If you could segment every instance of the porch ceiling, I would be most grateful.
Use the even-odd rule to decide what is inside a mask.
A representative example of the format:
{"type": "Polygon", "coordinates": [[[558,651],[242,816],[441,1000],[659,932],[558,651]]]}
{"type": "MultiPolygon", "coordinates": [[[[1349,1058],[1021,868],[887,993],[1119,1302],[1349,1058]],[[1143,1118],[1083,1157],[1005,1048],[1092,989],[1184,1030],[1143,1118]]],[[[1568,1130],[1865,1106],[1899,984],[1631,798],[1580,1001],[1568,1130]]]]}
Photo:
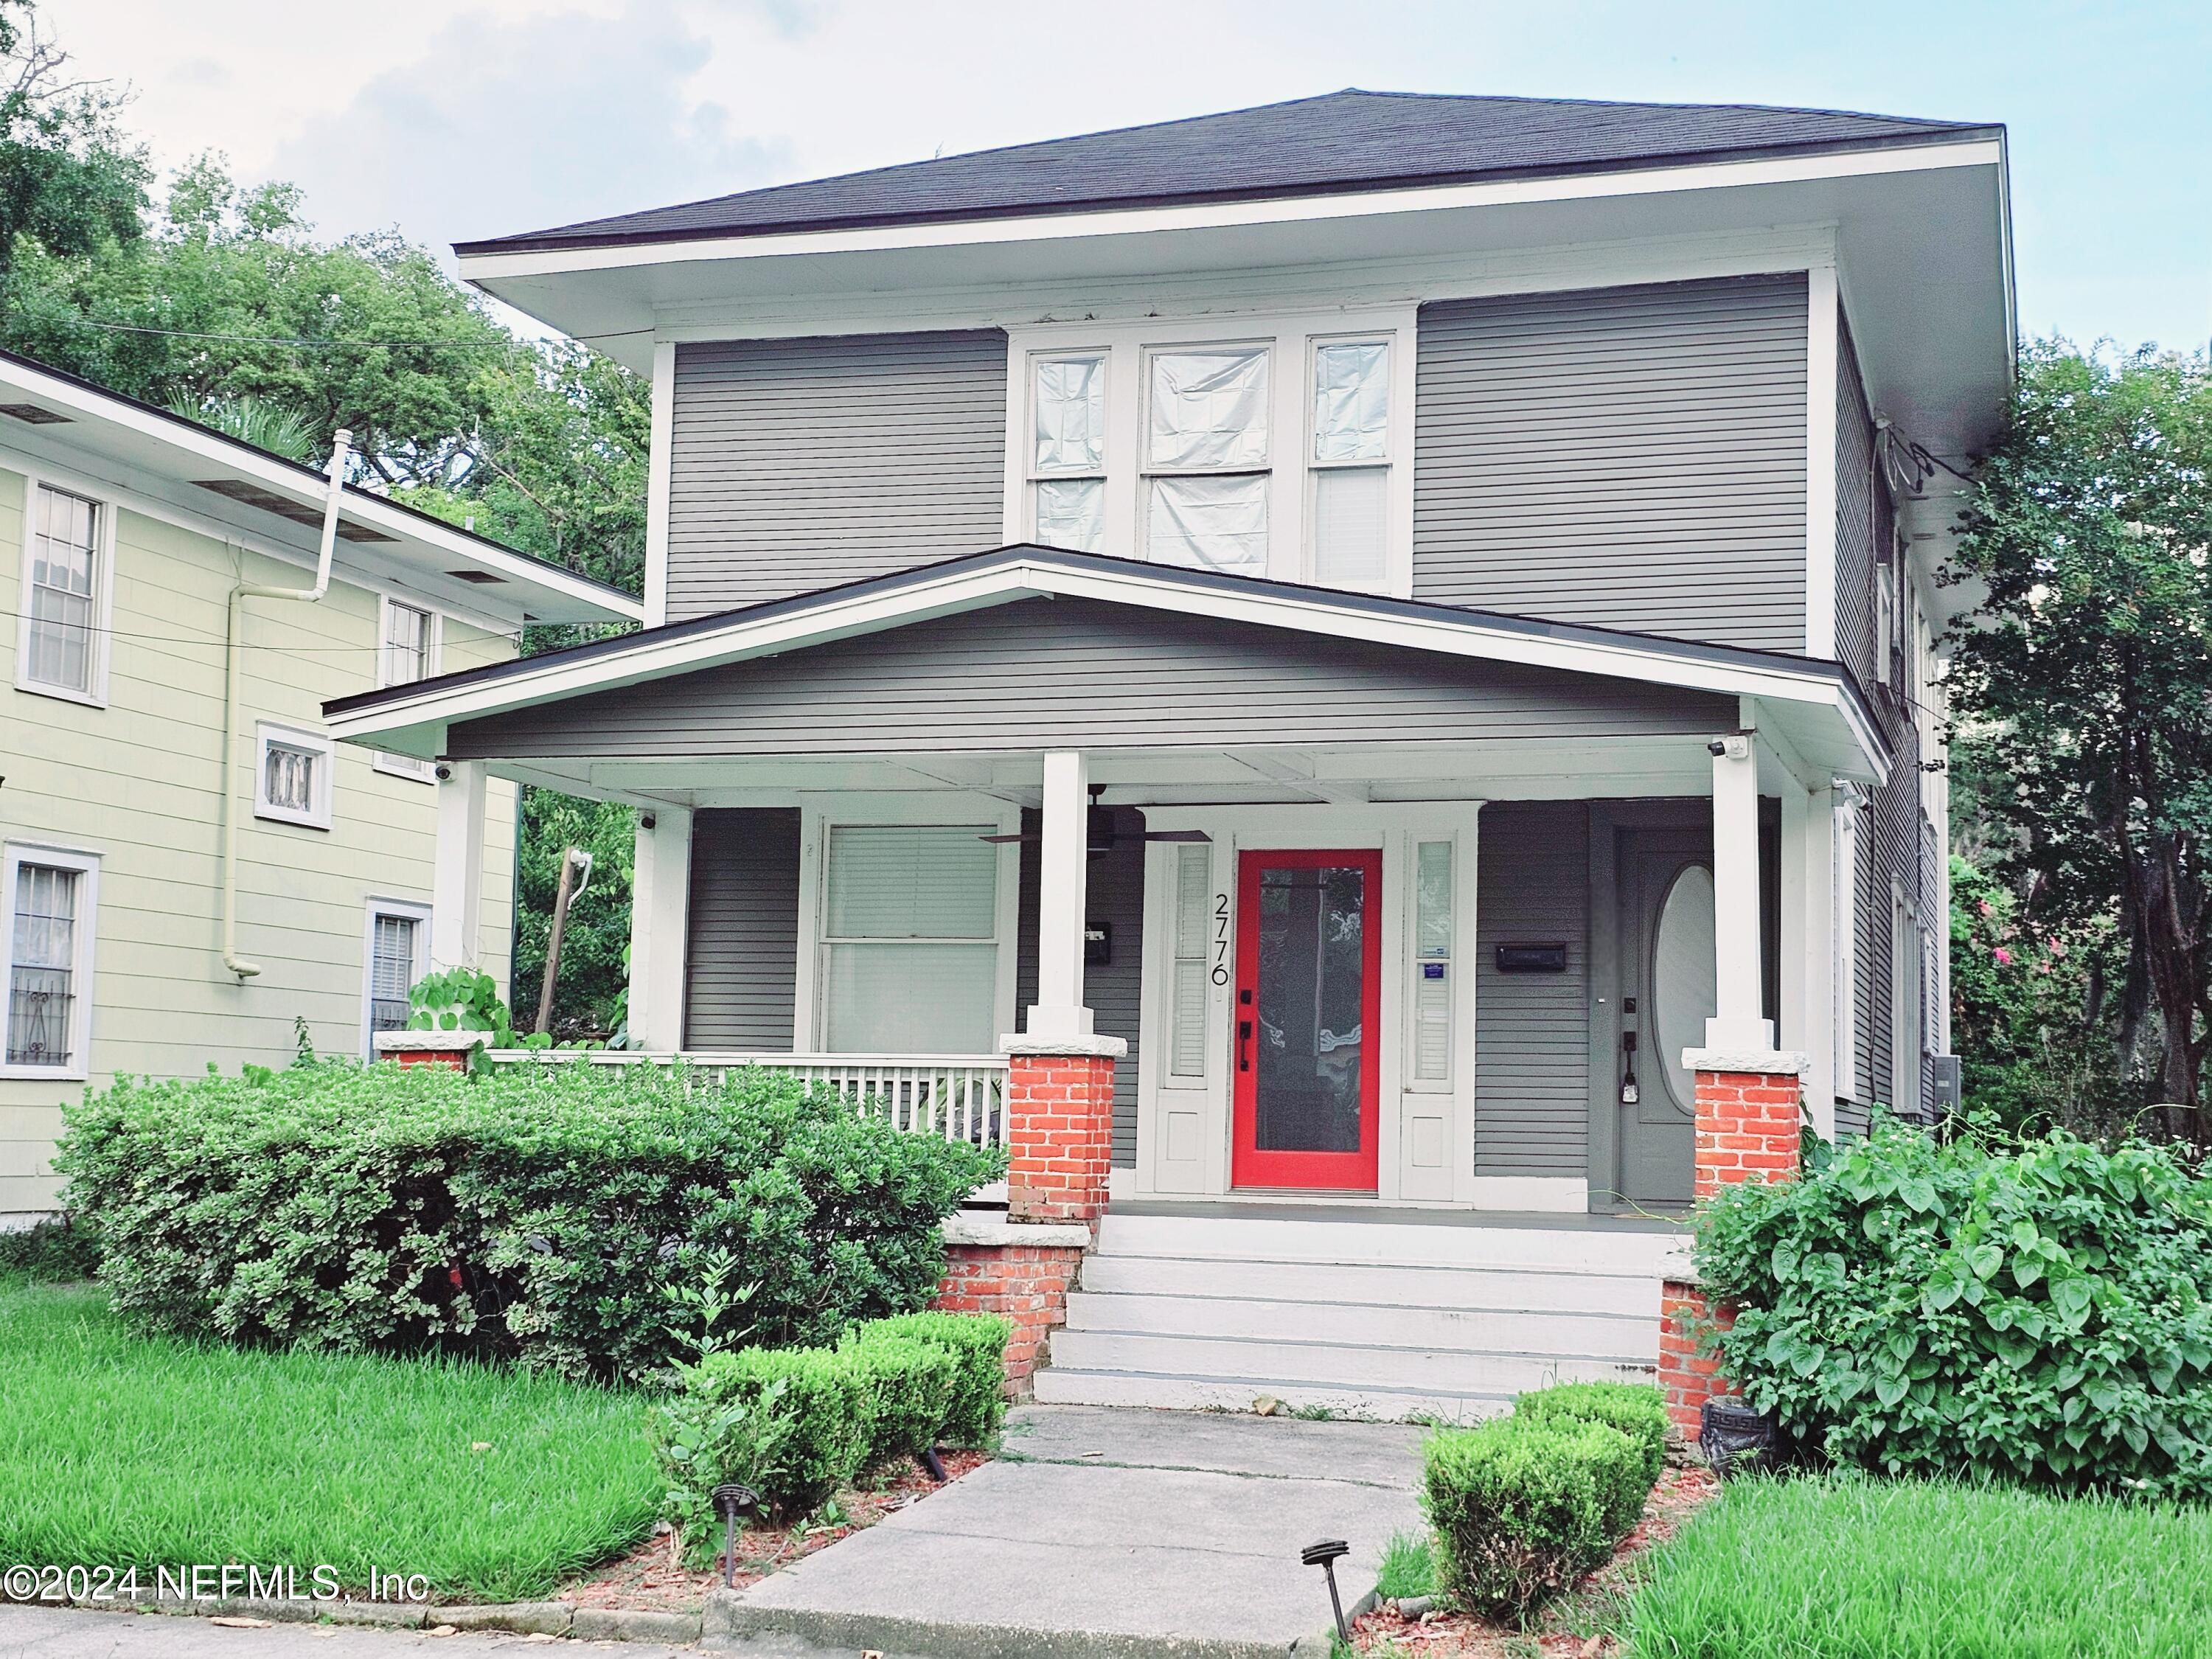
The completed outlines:
{"type": "MultiPolygon", "coordinates": [[[[1133,806],[1325,803],[1350,805],[1463,800],[1704,796],[1711,789],[1711,763],[1702,736],[1586,738],[1570,744],[1454,744],[1128,749],[1091,751],[1087,769],[1103,805],[1133,806]]],[[[793,805],[805,797],[831,793],[967,793],[1032,808],[1039,805],[1043,750],[1025,753],[893,753],[733,758],[708,755],[615,759],[555,757],[488,762],[491,774],[585,797],[694,807],[793,805]]]]}

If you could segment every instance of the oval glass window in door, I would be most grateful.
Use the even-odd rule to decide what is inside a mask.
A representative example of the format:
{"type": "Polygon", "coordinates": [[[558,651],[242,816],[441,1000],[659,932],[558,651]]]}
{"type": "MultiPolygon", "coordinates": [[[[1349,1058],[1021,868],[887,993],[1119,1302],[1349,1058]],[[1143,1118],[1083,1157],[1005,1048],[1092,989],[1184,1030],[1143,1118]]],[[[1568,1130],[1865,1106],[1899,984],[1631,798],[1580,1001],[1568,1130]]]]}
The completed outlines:
{"type": "Polygon", "coordinates": [[[1671,1105],[1684,1116],[1694,1116],[1694,1078],[1680,1064],[1683,1049],[1704,1045],[1706,1022],[1717,1012],[1716,932],[1713,878],[1705,865],[1686,864],[1674,877],[1661,908],[1654,939],[1649,1020],[1671,1105]]]}

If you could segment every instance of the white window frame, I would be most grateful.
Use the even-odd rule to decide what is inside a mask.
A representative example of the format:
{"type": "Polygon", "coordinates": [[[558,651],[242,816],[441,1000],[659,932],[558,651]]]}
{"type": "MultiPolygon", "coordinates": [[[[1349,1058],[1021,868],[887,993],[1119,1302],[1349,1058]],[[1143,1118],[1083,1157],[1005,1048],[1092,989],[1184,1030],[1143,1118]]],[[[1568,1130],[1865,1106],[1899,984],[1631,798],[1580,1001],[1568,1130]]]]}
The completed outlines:
{"type": "Polygon", "coordinates": [[[1045,363],[1098,359],[1106,379],[1103,397],[1107,429],[1110,434],[1115,412],[1110,349],[1103,345],[1084,346],[1071,344],[1060,349],[1029,353],[1021,362],[1022,385],[1012,401],[1022,404],[1028,424],[1020,457],[1023,474],[1018,509],[1026,528],[1020,540],[1036,538],[1036,495],[1038,485],[1042,483],[1098,481],[1103,496],[1110,492],[1109,458],[1103,453],[1097,471],[1040,469],[1036,459],[1036,370],[1045,363]]]}
{"type": "Polygon", "coordinates": [[[1926,954],[1923,927],[1901,882],[1893,878],[1890,952],[1890,1110],[1901,1116],[1917,1118],[1922,1108],[1921,1064],[1925,1048],[1925,990],[1923,980],[1926,954]]]}
{"type": "MultiPolygon", "coordinates": [[[[411,599],[401,599],[386,593],[379,595],[375,638],[376,690],[389,690],[395,683],[389,676],[387,650],[391,610],[396,605],[424,614],[428,618],[425,680],[442,673],[444,613],[428,604],[411,599]]],[[[426,760],[376,751],[372,754],[371,763],[376,772],[421,783],[435,784],[434,763],[426,760]]]]}
{"type": "Polygon", "coordinates": [[[254,756],[255,817],[325,831],[332,828],[334,773],[336,767],[334,743],[326,734],[273,722],[257,721],[254,756]],[[305,811],[273,802],[267,792],[267,759],[271,745],[280,745],[311,754],[321,763],[313,769],[311,805],[305,811]]]}
{"type": "Polygon", "coordinates": [[[98,908],[100,854],[27,842],[9,842],[0,848],[0,1079],[82,1081],[89,1079],[98,908]],[[70,1040],[70,1063],[59,1067],[9,1063],[4,1045],[5,1003],[12,983],[15,909],[20,866],[24,863],[76,872],[78,880],[72,973],[73,1000],[70,1040]]]}
{"type": "MultiPolygon", "coordinates": [[[[1410,443],[1410,434],[1401,434],[1398,418],[1397,354],[1394,349],[1385,356],[1392,417],[1386,427],[1383,454],[1380,458],[1323,459],[1317,457],[1313,416],[1318,392],[1318,359],[1321,348],[1334,345],[1394,344],[1391,331],[1357,331],[1345,333],[1314,335],[1306,339],[1304,362],[1305,422],[1303,453],[1304,509],[1303,579],[1321,586],[1318,497],[1320,474],[1331,471],[1383,471],[1386,482],[1386,501],[1401,473],[1410,478],[1411,470],[1401,445],[1410,443]]],[[[1384,582],[1376,591],[1407,597],[1411,582],[1402,592],[1393,584],[1391,551],[1395,544],[1395,516],[1386,507],[1384,582]]]]}
{"type": "Polygon", "coordinates": [[[112,498],[26,472],[24,476],[17,611],[18,623],[14,684],[18,690],[98,708],[107,708],[116,561],[116,505],[112,498]],[[94,609],[95,630],[89,648],[88,690],[83,691],[31,678],[29,672],[33,599],[33,547],[40,490],[50,490],[90,502],[96,510],[94,609]]]}
{"type": "Polygon", "coordinates": [[[1314,348],[1317,343],[1388,340],[1390,408],[1386,448],[1389,470],[1383,584],[1375,591],[1401,599],[1412,596],[1416,308],[1409,304],[1339,311],[1226,313],[1208,317],[1043,325],[1009,330],[1003,538],[1009,544],[1033,541],[1034,363],[1038,358],[1103,354],[1107,357],[1104,529],[1102,553],[1132,560],[1144,557],[1146,422],[1149,420],[1148,360],[1155,351],[1261,345],[1270,348],[1268,579],[1310,584],[1316,580],[1311,525],[1314,348]]]}
{"type": "MultiPolygon", "coordinates": [[[[848,825],[995,824],[994,834],[1016,835],[1021,830],[1019,809],[994,798],[948,791],[923,796],[856,793],[801,803],[801,854],[799,942],[793,1042],[795,1052],[817,1054],[826,1052],[827,1000],[823,981],[829,956],[823,946],[827,901],[826,864],[830,829],[848,825]]],[[[994,945],[997,945],[994,1036],[1018,1030],[1015,1002],[1021,845],[1008,842],[999,846],[994,945]]]]}
{"type": "Polygon", "coordinates": [[[374,1059],[373,1016],[376,925],[380,917],[402,918],[416,922],[410,988],[428,973],[433,911],[428,904],[415,900],[372,896],[365,903],[359,1052],[367,1059],[374,1059]]]}

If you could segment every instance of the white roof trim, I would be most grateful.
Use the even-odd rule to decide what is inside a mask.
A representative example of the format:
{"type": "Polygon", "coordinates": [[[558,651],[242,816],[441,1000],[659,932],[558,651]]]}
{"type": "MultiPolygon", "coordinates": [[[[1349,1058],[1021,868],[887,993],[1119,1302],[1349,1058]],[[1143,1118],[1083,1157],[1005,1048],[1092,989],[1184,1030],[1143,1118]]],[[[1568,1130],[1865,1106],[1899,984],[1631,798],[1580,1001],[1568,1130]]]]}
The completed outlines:
{"type": "MultiPolygon", "coordinates": [[[[326,488],[317,475],[215,433],[150,410],[131,399],[108,393],[21,362],[0,358],[0,391],[71,416],[70,425],[33,428],[49,443],[98,448],[98,422],[116,426],[160,447],[175,458],[175,477],[190,483],[194,472],[234,475],[320,512],[326,488]]],[[[532,590],[601,611],[609,618],[642,623],[645,609],[639,600],[392,503],[357,487],[348,486],[343,517],[402,541],[430,548],[460,566],[483,568],[525,592],[532,590]]],[[[340,542],[342,561],[374,566],[376,544],[340,542]]]]}
{"type": "Polygon", "coordinates": [[[981,563],[962,561],[940,573],[762,609],[769,613],[736,612],[723,626],[684,630],[664,641],[644,635],[618,651],[508,665],[494,677],[441,688],[433,681],[414,693],[325,717],[330,731],[339,738],[363,743],[411,728],[435,726],[818,645],[965,611],[1034,598],[1080,598],[1244,623],[1291,629],[1435,653],[1604,676],[1832,711],[1875,775],[1886,749],[1857,702],[1822,665],[1717,660],[1626,635],[1605,636],[1583,629],[1553,634],[1486,622],[1480,615],[1420,614],[1332,601],[1309,590],[1275,592],[1266,587],[1188,583],[1137,568],[1106,568],[1017,554],[981,563]]]}
{"type": "Polygon", "coordinates": [[[691,262],[1076,239],[1088,236],[1216,228],[1463,208],[1589,199],[2002,164],[2003,145],[1993,137],[1754,161],[1693,163],[1624,171],[1182,205],[1152,206],[981,219],[952,219],[868,228],[578,246],[569,248],[462,255],[458,261],[462,276],[472,282],[691,262]]]}

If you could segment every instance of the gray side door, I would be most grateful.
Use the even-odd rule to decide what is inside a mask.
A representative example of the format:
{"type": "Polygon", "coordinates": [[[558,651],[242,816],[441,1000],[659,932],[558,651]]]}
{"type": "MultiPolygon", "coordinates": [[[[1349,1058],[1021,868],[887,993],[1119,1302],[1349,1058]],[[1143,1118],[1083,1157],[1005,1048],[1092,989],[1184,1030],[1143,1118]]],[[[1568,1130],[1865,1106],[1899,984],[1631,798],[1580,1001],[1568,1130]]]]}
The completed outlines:
{"type": "Polygon", "coordinates": [[[1630,1206],[1686,1206],[1692,1200],[1695,1146],[1693,1077],[1680,1065],[1682,1049],[1703,1044],[1705,1021],[1715,1012],[1714,915],[1710,834],[1681,827],[1623,827],[1617,832],[1616,864],[1617,995],[1611,1002],[1615,1042],[1612,1074],[1620,1195],[1630,1206]]]}

